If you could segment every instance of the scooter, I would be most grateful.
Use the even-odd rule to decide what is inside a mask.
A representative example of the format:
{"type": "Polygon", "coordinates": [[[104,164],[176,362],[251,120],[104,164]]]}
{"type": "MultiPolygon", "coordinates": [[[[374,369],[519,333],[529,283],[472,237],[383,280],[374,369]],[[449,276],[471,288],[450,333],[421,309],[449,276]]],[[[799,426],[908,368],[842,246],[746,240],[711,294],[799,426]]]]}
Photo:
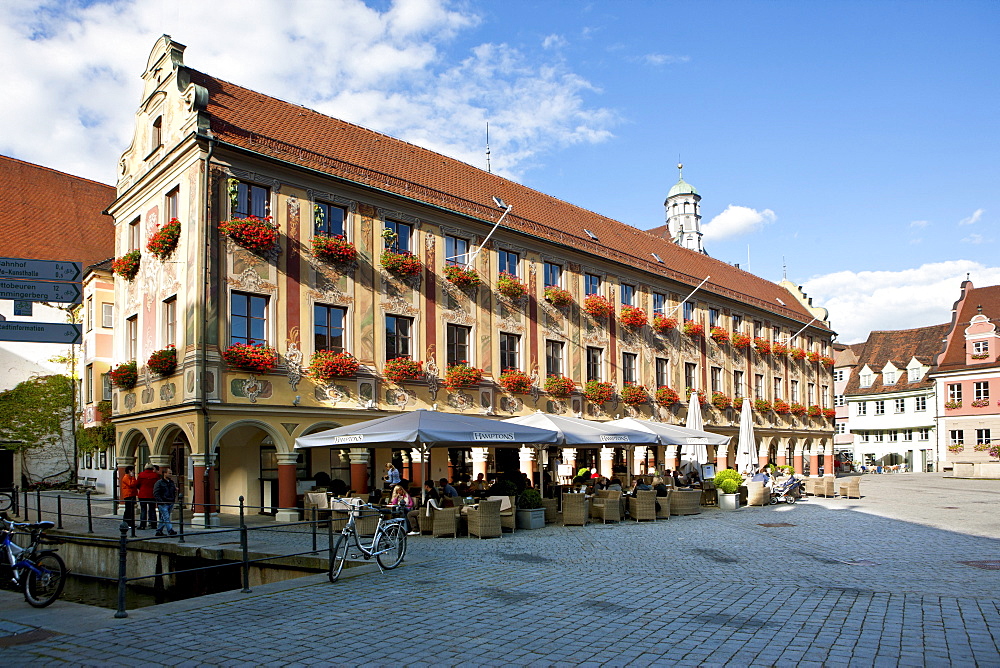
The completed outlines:
{"type": "Polygon", "coordinates": [[[781,500],[788,504],[794,504],[801,494],[802,482],[793,476],[771,491],[770,497],[769,501],[770,505],[777,505],[781,500]]]}

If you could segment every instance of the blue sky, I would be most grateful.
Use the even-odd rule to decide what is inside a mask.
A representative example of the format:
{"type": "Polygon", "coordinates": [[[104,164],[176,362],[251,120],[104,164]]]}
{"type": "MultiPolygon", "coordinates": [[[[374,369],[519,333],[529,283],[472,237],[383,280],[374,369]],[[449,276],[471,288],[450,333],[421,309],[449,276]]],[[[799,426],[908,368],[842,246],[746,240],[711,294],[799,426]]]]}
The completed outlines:
{"type": "Polygon", "coordinates": [[[358,1],[214,2],[74,2],[10,0],[0,22],[0,66],[11,75],[0,124],[21,130],[0,137],[0,153],[111,183],[118,155],[129,144],[141,69],[156,37],[165,32],[188,46],[185,63],[220,77],[484,166],[484,124],[490,120],[493,170],[583,207],[645,229],[663,224],[663,197],[675,180],[678,154],[685,164],[684,177],[701,192],[707,249],[713,257],[747,267],[772,281],[786,274],[831,311],[831,323],[845,342],[862,340],[870,329],[897,329],[945,322],[967,271],[977,286],[1000,283],[996,226],[1000,208],[1000,148],[997,136],[1000,6],[997,2],[534,2],[358,1]]]}

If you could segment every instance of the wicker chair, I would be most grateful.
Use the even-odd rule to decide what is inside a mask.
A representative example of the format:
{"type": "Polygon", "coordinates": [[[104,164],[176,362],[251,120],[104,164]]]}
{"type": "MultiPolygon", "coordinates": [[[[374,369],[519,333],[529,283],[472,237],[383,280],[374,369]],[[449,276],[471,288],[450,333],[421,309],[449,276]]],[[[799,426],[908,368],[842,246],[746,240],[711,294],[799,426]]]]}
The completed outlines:
{"type": "Polygon", "coordinates": [[[656,507],[656,519],[669,519],[671,512],[671,498],[676,491],[671,487],[668,490],[667,496],[663,497],[656,497],[654,507],[656,507]]]}
{"type": "Polygon", "coordinates": [[[584,526],[588,520],[586,514],[586,500],[585,495],[574,493],[564,493],[562,497],[562,504],[563,526],[574,525],[584,526]]]}
{"type": "Polygon", "coordinates": [[[718,506],[718,493],[713,481],[707,480],[702,483],[702,488],[701,505],[706,506],[718,506]]]}
{"type": "Polygon", "coordinates": [[[841,498],[861,498],[860,491],[860,476],[855,476],[853,477],[847,478],[841,482],[839,488],[841,498]]]}
{"type": "Polygon", "coordinates": [[[748,494],[748,498],[747,505],[754,506],[764,506],[769,504],[770,494],[770,490],[766,487],[764,482],[760,481],[750,481],[746,483],[748,494]]]}
{"type": "Polygon", "coordinates": [[[452,507],[441,510],[432,509],[431,518],[422,517],[421,524],[421,528],[423,528],[423,519],[433,519],[432,530],[433,537],[440,537],[445,536],[458,537],[459,514],[460,509],[456,507],[452,507]]]}
{"type": "Polygon", "coordinates": [[[470,508],[467,515],[469,536],[474,535],[483,538],[500,537],[502,533],[500,513],[501,502],[497,500],[486,500],[479,503],[477,508],[470,508]]]}
{"type": "Polygon", "coordinates": [[[656,492],[651,490],[641,490],[636,492],[635,496],[629,497],[628,502],[629,514],[636,522],[643,521],[656,521],[656,492]]]}
{"type": "Polygon", "coordinates": [[[670,499],[670,513],[673,515],[683,515],[700,514],[701,490],[692,490],[680,489],[672,492],[670,499]]]}
{"type": "Polygon", "coordinates": [[[836,479],[832,476],[826,476],[816,481],[815,492],[816,495],[831,498],[836,495],[836,479]]]}
{"type": "Polygon", "coordinates": [[[621,499],[622,493],[618,491],[607,490],[597,491],[595,496],[591,501],[590,518],[598,519],[605,523],[609,521],[620,522],[622,518],[621,507],[621,499]]]}
{"type": "Polygon", "coordinates": [[[553,498],[542,498],[542,504],[545,509],[545,520],[546,524],[555,523],[558,518],[558,500],[553,498]]]}
{"type": "Polygon", "coordinates": [[[510,496],[492,496],[487,499],[493,501],[498,501],[501,503],[500,509],[501,530],[514,533],[516,526],[516,497],[510,496]]]}

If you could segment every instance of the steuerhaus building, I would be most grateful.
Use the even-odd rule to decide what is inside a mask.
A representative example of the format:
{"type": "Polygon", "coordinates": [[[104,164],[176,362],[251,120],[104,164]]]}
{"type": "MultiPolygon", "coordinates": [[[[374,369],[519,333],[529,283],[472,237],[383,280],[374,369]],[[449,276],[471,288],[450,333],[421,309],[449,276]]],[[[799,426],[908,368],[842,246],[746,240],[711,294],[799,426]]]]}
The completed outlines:
{"type": "MultiPolygon", "coordinates": [[[[540,411],[603,420],[628,415],[683,425],[689,406],[688,389],[703,392],[705,429],[735,436],[739,412],[728,405],[736,397],[758,399],[756,435],[770,461],[816,471],[833,456],[832,385],[831,336],[827,315],[790,283],[775,284],[708,256],[701,247],[699,193],[682,179],[668,192],[664,227],[648,232],[585,210],[475,167],[391,137],[229,83],[184,65],[184,46],[165,36],[157,41],[147,61],[132,143],[121,156],[115,204],[116,258],[138,250],[139,266],[133,277],[114,275],[114,366],[134,359],[139,374],[134,387],[115,387],[112,400],[117,465],[172,464],[198,513],[233,512],[240,496],[286,520],[296,516],[297,497],[320,471],[365,492],[390,458],[417,480],[418,450],[351,447],[293,450],[295,437],[419,407],[504,418],[540,411]],[[323,351],[345,377],[309,374],[315,353],[323,351]],[[163,254],[163,228],[174,218],[181,227],[176,248],[163,254]],[[611,397],[597,403],[585,395],[587,381],[610,383],[611,397]],[[421,363],[415,377],[403,380],[389,360],[402,358],[421,363]],[[150,367],[150,358],[174,345],[177,368],[150,367]],[[480,284],[451,280],[470,262],[480,284]],[[611,304],[611,316],[592,315],[595,294],[611,304]],[[462,364],[466,384],[449,382],[449,369],[462,364]],[[247,346],[263,352],[247,361],[247,346]]],[[[428,467],[434,477],[518,469],[531,474],[560,462],[628,474],[673,464],[675,449],[550,448],[536,461],[534,448],[432,448],[428,467]]],[[[726,451],[709,452],[719,467],[735,461],[735,437],[726,451]]]]}

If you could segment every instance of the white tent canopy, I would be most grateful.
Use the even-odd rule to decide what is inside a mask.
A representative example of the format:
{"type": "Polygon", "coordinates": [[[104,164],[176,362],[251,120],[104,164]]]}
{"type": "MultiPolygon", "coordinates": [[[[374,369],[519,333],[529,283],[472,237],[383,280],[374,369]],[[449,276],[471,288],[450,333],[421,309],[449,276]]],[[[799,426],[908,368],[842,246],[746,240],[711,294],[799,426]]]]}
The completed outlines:
{"type": "Polygon", "coordinates": [[[757,468],[759,453],[754,434],[752,410],[749,399],[744,399],[741,410],[739,434],[736,457],[736,468],[741,473],[755,472],[757,468]]]}
{"type": "Polygon", "coordinates": [[[690,429],[686,427],[628,417],[603,423],[605,425],[619,425],[626,428],[651,432],[657,436],[661,445],[692,445],[696,444],[713,445],[726,445],[729,441],[730,437],[699,430],[690,429]]]}
{"type": "MultiPolygon", "coordinates": [[[[682,449],[681,460],[681,466],[690,470],[700,471],[700,464],[708,460],[707,449],[704,443],[686,443],[682,449]]],[[[685,424],[686,428],[702,432],[703,425],[700,398],[697,392],[692,392],[689,397],[688,411],[685,424]]]]}
{"type": "Polygon", "coordinates": [[[536,412],[530,415],[509,418],[503,422],[529,426],[556,431],[560,436],[563,445],[600,445],[608,447],[620,447],[638,444],[654,444],[658,442],[658,436],[648,430],[638,430],[612,421],[602,422],[536,412]]]}

